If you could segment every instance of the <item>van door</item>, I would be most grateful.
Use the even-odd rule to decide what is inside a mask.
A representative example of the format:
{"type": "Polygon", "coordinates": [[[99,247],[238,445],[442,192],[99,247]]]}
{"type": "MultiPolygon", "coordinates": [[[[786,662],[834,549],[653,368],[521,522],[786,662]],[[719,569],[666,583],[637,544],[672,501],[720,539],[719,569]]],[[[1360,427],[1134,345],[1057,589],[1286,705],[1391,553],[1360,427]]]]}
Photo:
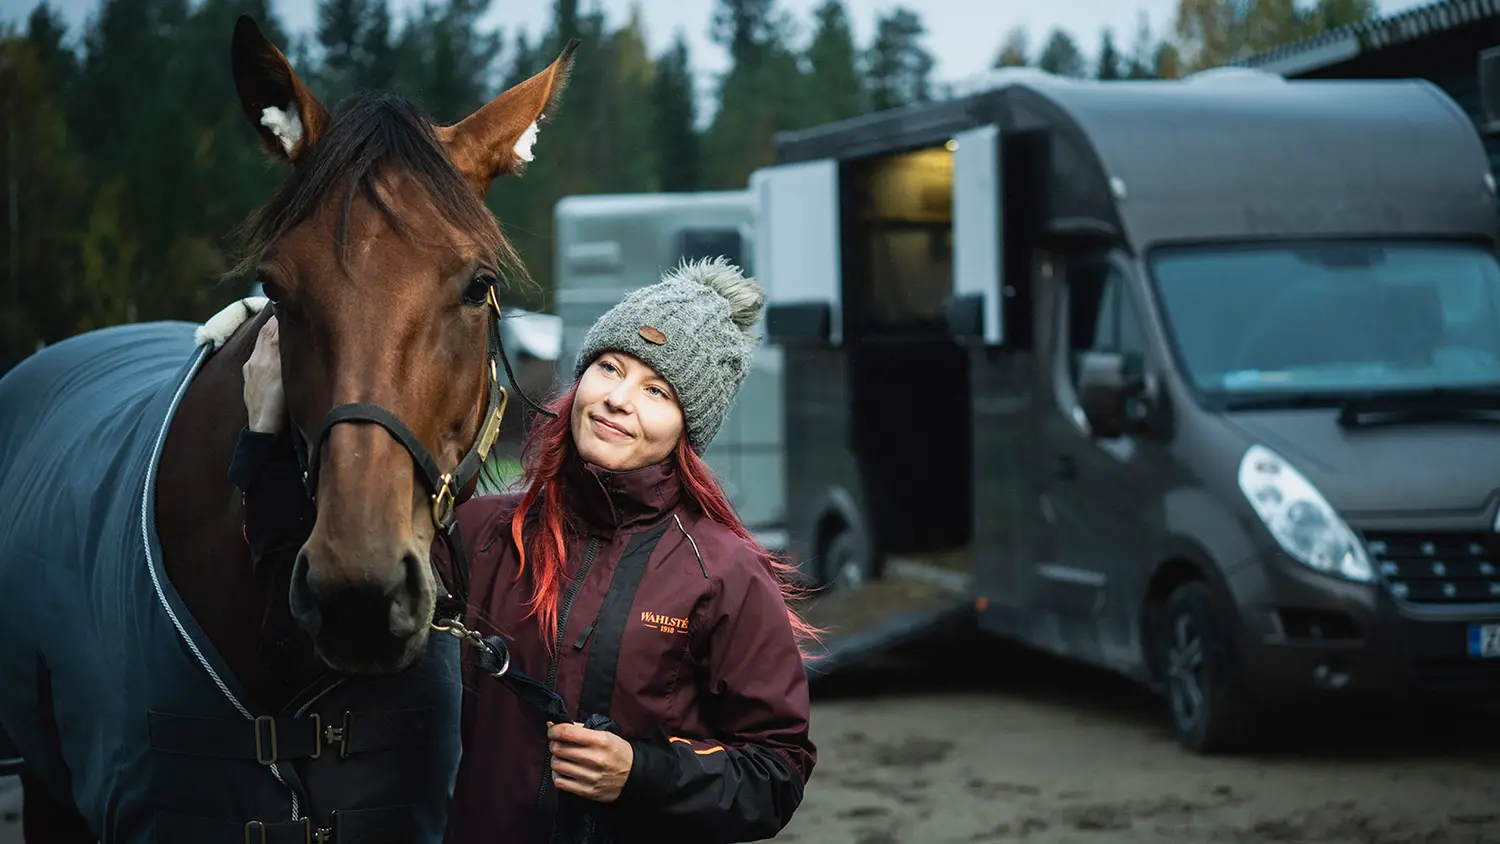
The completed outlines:
{"type": "Polygon", "coordinates": [[[1134,632],[1142,565],[1153,531],[1147,526],[1152,513],[1149,474],[1142,466],[1142,443],[1133,435],[1108,438],[1093,437],[1077,396],[1080,355],[1090,351],[1120,352],[1143,368],[1145,359],[1144,331],[1123,264],[1099,258],[1065,261],[1054,301],[1048,375],[1051,399],[1038,402],[1040,472],[1037,486],[1045,523],[1051,531],[1055,559],[1040,561],[1031,569],[1029,595],[1035,608],[1052,614],[1058,622],[1063,647],[1069,655],[1123,670],[1140,662],[1134,632]]]}

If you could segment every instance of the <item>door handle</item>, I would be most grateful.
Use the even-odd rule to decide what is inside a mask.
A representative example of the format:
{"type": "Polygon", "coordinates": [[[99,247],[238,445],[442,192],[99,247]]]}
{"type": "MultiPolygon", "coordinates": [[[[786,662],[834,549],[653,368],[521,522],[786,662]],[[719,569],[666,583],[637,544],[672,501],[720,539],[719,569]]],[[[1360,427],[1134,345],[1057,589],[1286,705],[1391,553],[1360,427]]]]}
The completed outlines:
{"type": "Polygon", "coordinates": [[[1070,479],[1076,477],[1078,473],[1078,469],[1076,461],[1071,455],[1056,455],[1052,461],[1052,472],[1055,477],[1062,479],[1070,479]]]}

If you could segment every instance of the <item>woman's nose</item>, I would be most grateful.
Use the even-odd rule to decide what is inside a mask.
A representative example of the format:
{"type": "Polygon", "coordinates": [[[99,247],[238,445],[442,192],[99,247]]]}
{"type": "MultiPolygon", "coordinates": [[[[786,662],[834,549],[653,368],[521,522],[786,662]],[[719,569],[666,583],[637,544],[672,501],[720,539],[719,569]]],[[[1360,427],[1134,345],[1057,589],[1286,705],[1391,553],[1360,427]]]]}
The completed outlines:
{"type": "Polygon", "coordinates": [[[613,409],[623,412],[628,411],[632,404],[632,394],[633,390],[628,384],[620,383],[605,396],[605,402],[613,409]]]}

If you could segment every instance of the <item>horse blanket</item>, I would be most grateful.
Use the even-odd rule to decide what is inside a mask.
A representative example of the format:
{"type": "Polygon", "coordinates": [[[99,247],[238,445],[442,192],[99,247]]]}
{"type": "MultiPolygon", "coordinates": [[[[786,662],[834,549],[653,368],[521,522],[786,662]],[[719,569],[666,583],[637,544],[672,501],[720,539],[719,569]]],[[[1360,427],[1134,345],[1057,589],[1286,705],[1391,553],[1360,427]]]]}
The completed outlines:
{"type": "Polygon", "coordinates": [[[0,757],[15,756],[59,794],[68,794],[105,844],[227,844],[441,842],[459,755],[460,674],[456,640],[433,635],[423,660],[394,678],[331,678],[327,689],[294,712],[257,712],[167,579],[155,525],[155,470],[173,413],[188,384],[217,343],[195,344],[195,325],[175,322],[126,325],[83,334],[37,352],[0,379],[0,757]]]}

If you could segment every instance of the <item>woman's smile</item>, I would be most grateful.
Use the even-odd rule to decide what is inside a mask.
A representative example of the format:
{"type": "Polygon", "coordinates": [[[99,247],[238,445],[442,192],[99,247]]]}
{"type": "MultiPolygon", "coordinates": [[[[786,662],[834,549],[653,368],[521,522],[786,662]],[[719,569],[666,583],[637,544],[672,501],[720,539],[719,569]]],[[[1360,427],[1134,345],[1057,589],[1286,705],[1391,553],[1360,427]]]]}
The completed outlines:
{"type": "Polygon", "coordinates": [[[589,414],[596,433],[603,438],[623,440],[633,439],[634,435],[621,426],[611,422],[596,414],[589,414]]]}

